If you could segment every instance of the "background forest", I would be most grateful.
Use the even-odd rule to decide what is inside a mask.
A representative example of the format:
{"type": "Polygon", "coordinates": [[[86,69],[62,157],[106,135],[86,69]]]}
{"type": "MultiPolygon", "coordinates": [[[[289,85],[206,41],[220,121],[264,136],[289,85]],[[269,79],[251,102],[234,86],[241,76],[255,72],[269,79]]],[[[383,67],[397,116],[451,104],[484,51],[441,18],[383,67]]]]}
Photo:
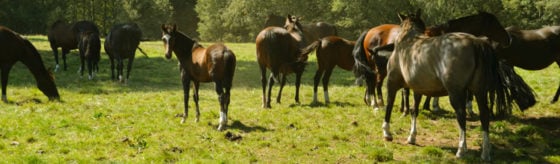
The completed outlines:
{"type": "Polygon", "coordinates": [[[136,22],[143,28],[145,39],[159,39],[160,35],[159,26],[163,23],[176,23],[183,32],[202,41],[247,42],[253,42],[256,35],[263,27],[266,18],[269,14],[282,15],[292,14],[304,17],[304,23],[320,21],[336,24],[340,36],[353,40],[363,31],[375,26],[388,23],[398,23],[397,12],[412,11],[418,8],[423,10],[423,17],[428,25],[440,24],[447,20],[473,14],[480,10],[495,13],[504,26],[517,26],[524,29],[538,28],[547,25],[557,25],[560,21],[560,1],[554,0],[401,0],[313,0],[309,1],[293,0],[127,0],[0,0],[0,25],[6,26],[24,34],[46,34],[51,24],[56,20],[61,19],[69,21],[86,20],[94,21],[105,34],[113,24],[124,22],[136,22]]]}

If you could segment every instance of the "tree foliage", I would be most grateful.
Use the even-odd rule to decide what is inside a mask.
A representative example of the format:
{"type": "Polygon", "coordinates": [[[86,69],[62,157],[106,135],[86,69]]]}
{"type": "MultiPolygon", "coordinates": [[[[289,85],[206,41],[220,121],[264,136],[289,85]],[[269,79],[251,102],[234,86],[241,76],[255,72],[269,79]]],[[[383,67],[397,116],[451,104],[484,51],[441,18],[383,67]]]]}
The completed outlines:
{"type": "Polygon", "coordinates": [[[443,23],[448,20],[476,13],[478,11],[485,11],[495,13],[504,26],[517,26],[523,29],[529,29],[538,28],[544,25],[557,25],[560,21],[560,17],[557,13],[560,9],[560,1],[542,0],[392,0],[317,0],[309,1],[291,0],[142,0],[0,0],[0,24],[11,28],[21,33],[33,33],[46,34],[48,28],[52,22],[61,19],[69,21],[88,20],[93,21],[100,26],[100,30],[105,33],[116,23],[127,22],[135,22],[140,25],[146,37],[156,39],[160,37],[159,25],[163,23],[176,23],[183,32],[192,37],[207,41],[252,42],[257,34],[263,29],[265,20],[269,14],[284,16],[291,14],[303,17],[303,23],[308,23],[320,21],[334,24],[338,29],[339,36],[354,40],[363,31],[381,24],[394,24],[398,23],[397,13],[413,11],[418,8],[422,10],[427,25],[433,25],[443,23]]]}

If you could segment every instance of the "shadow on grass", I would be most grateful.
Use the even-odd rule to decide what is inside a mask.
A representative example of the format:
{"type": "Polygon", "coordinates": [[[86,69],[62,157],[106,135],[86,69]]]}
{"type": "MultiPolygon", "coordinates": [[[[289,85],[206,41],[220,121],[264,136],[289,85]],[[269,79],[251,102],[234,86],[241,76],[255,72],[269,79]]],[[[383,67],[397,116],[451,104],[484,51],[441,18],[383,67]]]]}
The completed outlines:
{"type": "Polygon", "coordinates": [[[259,126],[248,126],[244,124],[240,121],[238,120],[234,120],[231,125],[231,126],[227,127],[230,129],[237,129],[242,131],[246,133],[255,132],[255,131],[262,132],[266,132],[271,131],[271,130],[265,127],[259,126]]]}

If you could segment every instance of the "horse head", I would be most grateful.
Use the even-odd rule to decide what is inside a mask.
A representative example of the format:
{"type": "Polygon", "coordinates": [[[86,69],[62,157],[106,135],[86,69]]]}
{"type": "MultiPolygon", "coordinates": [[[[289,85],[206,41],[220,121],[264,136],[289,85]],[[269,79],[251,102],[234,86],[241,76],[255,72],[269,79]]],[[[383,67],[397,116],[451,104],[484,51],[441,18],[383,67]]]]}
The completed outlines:
{"type": "Polygon", "coordinates": [[[300,46],[300,48],[302,48],[306,46],[305,44],[306,42],[305,38],[303,34],[303,26],[298,22],[302,19],[301,17],[297,17],[292,15],[288,15],[286,19],[286,21],[284,27],[298,42],[300,46]]]}
{"type": "Polygon", "coordinates": [[[162,34],[162,40],[164,44],[165,50],[165,56],[168,60],[169,59],[172,57],[172,51],[175,45],[175,40],[177,33],[177,27],[175,24],[171,25],[166,25],[162,24],[161,26],[162,34]]]}
{"type": "Polygon", "coordinates": [[[413,32],[415,37],[417,33],[418,34],[422,34],[426,31],[426,27],[424,22],[421,18],[421,10],[419,9],[414,13],[410,13],[406,15],[402,14],[399,13],[398,16],[401,21],[401,31],[398,37],[397,36],[397,41],[399,41],[403,39],[411,32],[413,32]]]}

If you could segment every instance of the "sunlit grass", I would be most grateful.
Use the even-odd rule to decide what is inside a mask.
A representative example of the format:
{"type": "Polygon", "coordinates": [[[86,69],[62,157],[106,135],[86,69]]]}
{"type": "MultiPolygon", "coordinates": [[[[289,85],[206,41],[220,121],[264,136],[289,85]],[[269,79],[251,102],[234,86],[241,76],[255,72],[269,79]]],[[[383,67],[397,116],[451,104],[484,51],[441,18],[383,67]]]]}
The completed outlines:
{"type": "MultiPolygon", "coordinates": [[[[290,75],[288,85],[284,88],[281,104],[272,103],[272,109],[261,109],[261,89],[259,72],[255,59],[254,43],[225,43],[236,53],[238,62],[232,93],[228,128],[225,132],[216,131],[219,114],[218,100],[211,84],[203,84],[200,93],[201,121],[194,123],[194,104],[191,97],[189,117],[184,125],[176,115],[183,112],[183,101],[177,59],[164,60],[162,42],[153,41],[140,44],[149,57],[137,53],[129,83],[125,85],[111,81],[109,63],[106,54],[102,54],[99,76],[92,82],[77,75],[78,61],[77,51],[72,51],[68,57],[69,70],[56,72],[56,82],[63,102],[50,102],[37,88],[34,80],[29,72],[21,63],[12,69],[8,89],[9,104],[0,103],[0,159],[11,163],[122,162],[128,163],[145,162],[251,163],[365,163],[393,161],[409,163],[425,162],[430,163],[450,162],[477,163],[480,159],[481,135],[478,121],[468,121],[468,152],[466,158],[456,161],[454,154],[457,149],[459,130],[447,98],[441,98],[441,104],[447,113],[435,114],[422,110],[418,122],[417,146],[405,144],[410,122],[410,117],[401,117],[399,112],[395,112],[392,117],[393,143],[382,140],[381,125],[384,115],[384,111],[374,111],[362,102],[364,88],[353,85],[353,74],[336,68],[333,74],[330,88],[331,104],[312,105],[312,78],[316,69],[315,56],[311,56],[301,87],[300,104],[294,102],[294,77],[290,75]],[[231,141],[225,138],[227,132],[241,136],[239,140],[231,141]]],[[[539,104],[523,113],[517,111],[512,118],[491,122],[491,141],[493,145],[493,160],[501,162],[525,161],[558,162],[560,142],[558,128],[560,105],[549,103],[560,80],[556,65],[541,71],[518,71],[537,92],[539,104]]],[[[54,67],[54,59],[45,36],[27,36],[38,49],[47,67],[54,67]]],[[[274,98],[278,89],[276,85],[273,90],[274,98]]],[[[323,103],[321,88],[319,99],[323,103]]]]}

